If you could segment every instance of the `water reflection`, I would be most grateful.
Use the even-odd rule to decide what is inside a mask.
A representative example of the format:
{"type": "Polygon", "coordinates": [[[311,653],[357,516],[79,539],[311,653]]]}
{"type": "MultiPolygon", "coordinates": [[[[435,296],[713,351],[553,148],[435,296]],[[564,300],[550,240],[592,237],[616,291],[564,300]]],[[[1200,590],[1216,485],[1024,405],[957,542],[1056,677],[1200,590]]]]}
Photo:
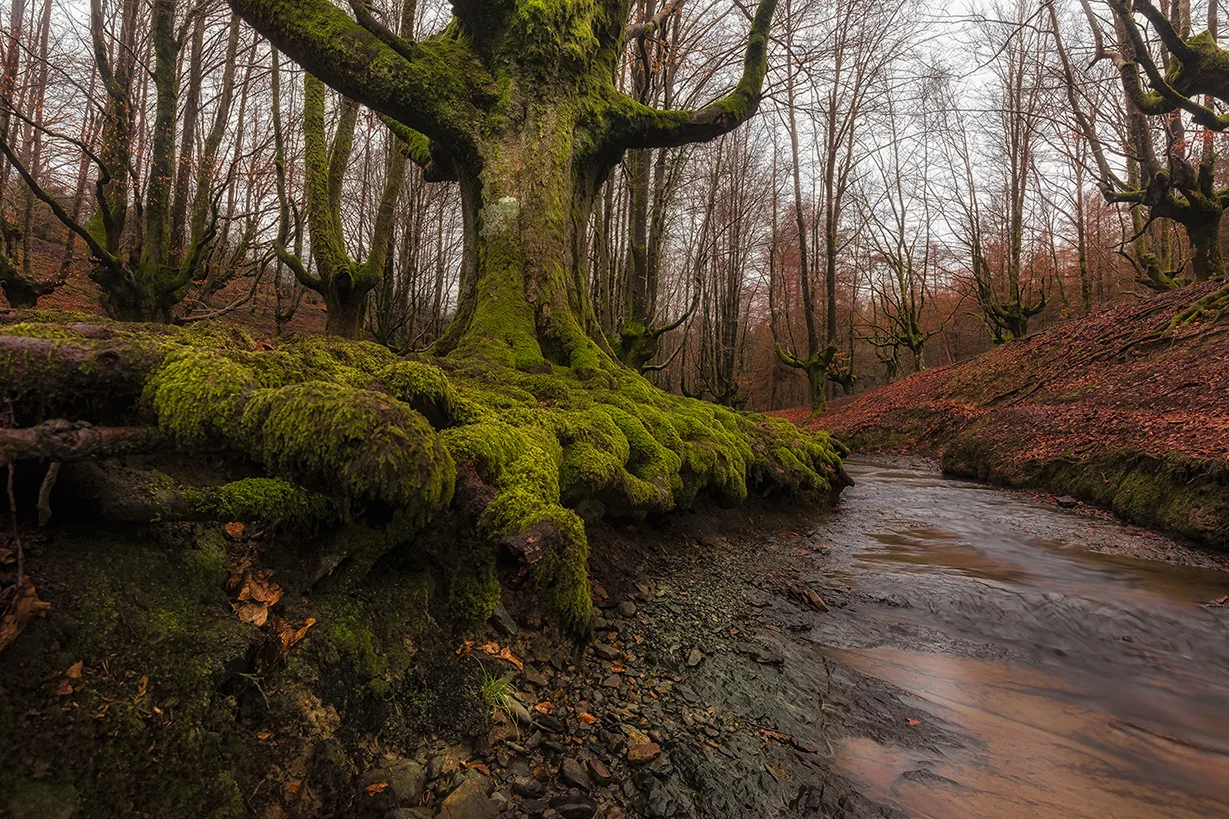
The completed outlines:
{"type": "Polygon", "coordinates": [[[858,613],[883,637],[830,638],[825,654],[903,689],[915,698],[919,720],[940,720],[963,737],[963,748],[905,749],[855,737],[840,746],[835,763],[871,796],[916,817],[1229,817],[1229,610],[1199,606],[1229,592],[1229,571],[1178,566],[1141,557],[1167,547],[1155,536],[1105,521],[1072,515],[1023,497],[902,467],[853,462],[849,467],[859,484],[843,498],[843,512],[819,535],[834,545],[830,576],[893,603],[858,613]]]}

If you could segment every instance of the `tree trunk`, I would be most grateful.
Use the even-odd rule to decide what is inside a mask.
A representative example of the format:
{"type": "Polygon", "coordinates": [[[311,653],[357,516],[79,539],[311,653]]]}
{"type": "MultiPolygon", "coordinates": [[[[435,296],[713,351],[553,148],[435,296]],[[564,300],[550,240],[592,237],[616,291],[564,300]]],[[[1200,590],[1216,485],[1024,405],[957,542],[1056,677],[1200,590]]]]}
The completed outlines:
{"type": "Polygon", "coordinates": [[[591,370],[599,364],[600,335],[583,286],[575,252],[577,231],[583,231],[597,191],[588,179],[578,186],[572,161],[575,112],[567,102],[530,104],[521,119],[481,145],[478,167],[461,167],[463,200],[476,225],[476,283],[472,313],[463,322],[454,351],[461,355],[478,354],[523,370],[539,369],[551,363],[591,370]]]}

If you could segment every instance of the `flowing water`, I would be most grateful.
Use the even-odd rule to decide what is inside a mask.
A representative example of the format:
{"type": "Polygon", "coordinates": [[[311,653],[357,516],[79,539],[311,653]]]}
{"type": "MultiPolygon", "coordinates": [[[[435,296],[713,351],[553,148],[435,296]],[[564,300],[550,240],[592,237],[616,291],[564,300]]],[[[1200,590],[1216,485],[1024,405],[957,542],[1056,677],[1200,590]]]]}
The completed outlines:
{"type": "Polygon", "coordinates": [[[899,688],[915,713],[908,725],[940,725],[951,741],[915,743],[911,748],[853,737],[835,749],[836,767],[870,798],[916,817],[1229,817],[1229,606],[1229,576],[1220,561],[1144,531],[1017,493],[939,477],[931,468],[854,459],[847,466],[858,484],[842,496],[842,509],[814,534],[825,546],[816,580],[846,594],[847,606],[811,636],[825,655],[899,688]],[[1155,559],[1175,556],[1189,566],[1155,559]]]}

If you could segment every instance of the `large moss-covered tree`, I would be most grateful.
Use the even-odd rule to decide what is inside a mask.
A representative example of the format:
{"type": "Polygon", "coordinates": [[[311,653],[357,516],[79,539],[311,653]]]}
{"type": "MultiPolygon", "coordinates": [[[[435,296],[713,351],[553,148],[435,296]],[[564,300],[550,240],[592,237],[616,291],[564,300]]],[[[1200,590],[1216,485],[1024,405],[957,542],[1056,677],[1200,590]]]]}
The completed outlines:
{"type": "Polygon", "coordinates": [[[326,0],[231,0],[236,11],[284,52],[338,91],[410,130],[411,154],[430,177],[459,180],[465,217],[466,249],[456,321],[438,344],[440,352],[479,356],[526,370],[554,362],[583,372],[606,368],[613,360],[586,295],[587,225],[600,186],[626,150],[675,146],[714,138],[744,123],[757,109],[767,62],[767,47],[775,0],[761,0],[752,21],[741,78],[730,94],[698,110],[656,110],[617,90],[614,80],[629,25],[630,4],[625,0],[454,0],[452,21],[442,32],[415,42],[396,35],[357,0],[350,14],[326,0]]]}

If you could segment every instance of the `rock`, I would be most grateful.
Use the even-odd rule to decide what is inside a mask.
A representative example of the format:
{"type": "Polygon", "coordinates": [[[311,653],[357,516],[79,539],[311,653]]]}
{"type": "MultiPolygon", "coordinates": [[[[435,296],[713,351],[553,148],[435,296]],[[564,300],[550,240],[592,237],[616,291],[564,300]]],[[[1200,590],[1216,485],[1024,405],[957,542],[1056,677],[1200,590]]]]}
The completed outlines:
{"type": "Polygon", "coordinates": [[[637,612],[637,607],[632,601],[624,601],[617,606],[617,613],[624,618],[630,618],[635,616],[637,612]]]}
{"type": "Polygon", "coordinates": [[[637,765],[647,764],[661,755],[661,747],[655,743],[641,743],[629,746],[627,750],[627,759],[630,764],[637,765]]]}
{"type": "Polygon", "coordinates": [[[508,710],[518,724],[523,725],[529,725],[532,721],[532,717],[527,708],[513,697],[507,697],[505,701],[508,710]]]}
{"type": "Polygon", "coordinates": [[[407,808],[403,808],[396,809],[385,814],[384,819],[433,819],[434,815],[433,811],[428,808],[419,807],[407,808]]]}
{"type": "Polygon", "coordinates": [[[590,819],[596,815],[597,805],[591,798],[578,794],[574,795],[569,794],[551,799],[550,806],[564,819],[590,819]]]}
{"type": "Polygon", "coordinates": [[[603,687],[610,688],[618,688],[621,683],[621,678],[616,674],[611,674],[602,683],[603,687]]]}
{"type": "Polygon", "coordinates": [[[587,763],[587,767],[593,778],[599,785],[607,785],[614,779],[606,765],[596,758],[590,758],[587,763]]]}
{"type": "Polygon", "coordinates": [[[694,648],[689,653],[686,661],[688,666],[693,668],[699,665],[702,660],[703,660],[704,656],[698,649],[694,648]]]}
{"type": "Polygon", "coordinates": [[[519,627],[515,621],[508,612],[501,601],[497,603],[494,611],[489,620],[490,624],[500,633],[509,636],[516,636],[519,632],[519,627]]]}
{"type": "Polygon", "coordinates": [[[484,794],[490,796],[494,790],[494,784],[491,779],[474,769],[469,769],[464,775],[461,782],[472,782],[478,785],[484,794]]]}
{"type": "Polygon", "coordinates": [[[580,516],[582,520],[589,524],[595,524],[601,521],[606,512],[606,507],[601,502],[594,499],[585,498],[581,500],[574,508],[575,513],[580,516]]]}
{"type": "Polygon", "coordinates": [[[543,786],[537,779],[530,776],[520,776],[513,779],[512,784],[512,789],[514,793],[523,797],[535,797],[541,794],[543,790],[543,786]]]}
{"type": "Polygon", "coordinates": [[[485,793],[481,784],[472,779],[465,779],[442,803],[438,819],[497,819],[500,814],[498,807],[485,793]]]}
{"type": "Polygon", "coordinates": [[[426,776],[428,781],[433,781],[439,777],[443,771],[445,760],[444,756],[437,756],[430,759],[425,768],[426,776]]]}
{"type": "Polygon", "coordinates": [[[534,715],[534,723],[541,729],[550,733],[557,734],[563,733],[565,729],[564,723],[557,718],[551,715],[538,713],[534,715]]]}
{"type": "Polygon", "coordinates": [[[541,673],[531,666],[526,665],[521,674],[521,678],[533,685],[539,688],[546,688],[548,685],[548,679],[545,674],[541,673]]]}
{"type": "Polygon", "coordinates": [[[617,649],[604,643],[594,643],[594,652],[600,659],[612,662],[616,662],[623,658],[623,653],[617,649]]]}
{"type": "Polygon", "coordinates": [[[562,761],[560,769],[560,779],[565,783],[570,786],[586,792],[592,788],[584,767],[580,762],[570,757],[565,757],[562,761]]]}
{"type": "Polygon", "coordinates": [[[1056,503],[1059,508],[1066,509],[1071,509],[1075,508],[1080,504],[1077,498],[1067,495],[1056,498],[1056,503]]]}
{"type": "Polygon", "coordinates": [[[646,583],[636,583],[635,585],[637,589],[643,597],[647,598],[651,596],[652,590],[650,586],[646,583]]]}
{"type": "Polygon", "coordinates": [[[531,816],[541,816],[546,810],[548,806],[546,800],[535,799],[527,800],[521,803],[520,809],[531,816]]]}
{"type": "Polygon", "coordinates": [[[816,610],[826,613],[830,612],[830,608],[820,595],[812,589],[808,587],[804,591],[804,595],[809,605],[816,610]]]}
{"type": "Polygon", "coordinates": [[[426,773],[422,765],[414,761],[406,759],[400,759],[388,765],[390,789],[394,792],[398,800],[404,805],[415,805],[421,800],[426,783],[426,773]]]}

